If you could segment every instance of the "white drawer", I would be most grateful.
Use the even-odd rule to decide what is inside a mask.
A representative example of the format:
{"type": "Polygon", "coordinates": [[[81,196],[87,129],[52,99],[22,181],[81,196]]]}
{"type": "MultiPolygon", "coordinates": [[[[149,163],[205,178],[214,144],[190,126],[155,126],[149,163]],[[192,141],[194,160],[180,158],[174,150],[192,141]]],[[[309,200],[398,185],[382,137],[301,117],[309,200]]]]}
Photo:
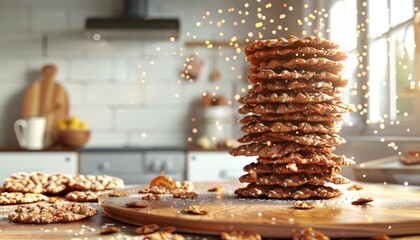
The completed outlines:
{"type": "Polygon", "coordinates": [[[232,156],[226,151],[195,151],[193,152],[188,152],[187,157],[187,180],[192,181],[220,181],[225,180],[238,179],[241,175],[245,174],[243,167],[248,164],[256,160],[256,157],[242,157],[244,156],[236,157],[232,156]]]}
{"type": "Polygon", "coordinates": [[[160,174],[163,169],[165,175],[170,176],[179,181],[184,180],[185,164],[185,153],[182,151],[139,151],[127,152],[117,151],[111,152],[81,152],[80,169],[81,174],[93,174],[97,175],[101,174],[105,174],[122,178],[126,184],[138,184],[149,183],[152,178],[160,174]]]}
{"type": "Polygon", "coordinates": [[[116,176],[122,174],[133,173],[138,174],[142,172],[145,167],[143,161],[143,155],[140,153],[133,153],[111,152],[102,152],[100,153],[95,152],[91,153],[81,153],[81,157],[80,170],[82,174],[105,174],[112,175],[116,176]]]}
{"type": "Polygon", "coordinates": [[[52,173],[59,172],[69,174],[78,174],[78,152],[0,152],[0,180],[4,181],[3,180],[8,177],[13,173],[18,172],[32,172],[36,171],[48,173],[52,173]]]}

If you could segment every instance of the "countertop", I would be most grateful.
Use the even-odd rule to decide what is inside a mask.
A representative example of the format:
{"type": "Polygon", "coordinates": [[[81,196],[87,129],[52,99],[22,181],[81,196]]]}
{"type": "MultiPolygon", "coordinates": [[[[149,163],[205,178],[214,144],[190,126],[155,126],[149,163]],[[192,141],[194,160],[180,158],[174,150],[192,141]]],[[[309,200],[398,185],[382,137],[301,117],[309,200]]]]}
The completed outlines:
{"type": "Polygon", "coordinates": [[[25,149],[18,147],[0,147],[0,152],[49,152],[66,151],[89,152],[87,153],[94,152],[133,152],[156,151],[175,151],[194,152],[198,151],[199,152],[228,152],[229,148],[205,149],[197,146],[187,147],[175,147],[171,146],[165,147],[166,146],[158,147],[91,147],[77,148],[73,148],[66,146],[60,145],[56,145],[49,148],[44,149],[40,150],[31,150],[25,149]]]}
{"type": "Polygon", "coordinates": [[[89,147],[81,149],[81,152],[128,152],[149,151],[175,151],[196,152],[228,152],[230,148],[221,148],[205,149],[201,147],[197,146],[183,147],[176,147],[170,146],[166,147],[162,146],[163,147],[89,147]]]}
{"type": "MultiPolygon", "coordinates": [[[[98,203],[86,203],[98,210],[98,214],[93,217],[79,221],[68,223],[44,224],[46,225],[36,224],[23,224],[10,222],[7,217],[9,213],[15,209],[17,205],[6,205],[0,206],[0,239],[70,239],[74,240],[107,239],[142,239],[142,237],[135,234],[134,230],[137,226],[117,221],[112,219],[104,214],[98,203]],[[121,232],[108,235],[100,235],[100,230],[108,226],[115,226],[121,228],[121,232]]],[[[393,185],[371,184],[363,183],[367,191],[372,188],[385,188],[392,187],[403,188],[400,196],[394,197],[405,201],[402,197],[405,191],[409,191],[411,195],[419,193],[420,186],[409,186],[411,187],[393,185]]],[[[200,235],[177,232],[187,239],[192,240],[208,240],[219,239],[219,236],[200,235]]],[[[389,202],[395,201],[387,198],[381,199],[377,198],[372,209],[379,206],[381,202],[389,202]]],[[[394,238],[391,239],[408,240],[420,239],[420,235],[394,238]]],[[[369,211],[370,207],[366,208],[354,208],[358,211],[363,212],[369,211]]],[[[290,204],[279,199],[277,210],[283,204],[290,204]]],[[[228,184],[222,184],[226,189],[230,189],[228,184]]],[[[132,191],[133,186],[128,186],[127,191],[132,191]]],[[[135,188],[144,188],[144,186],[138,186],[135,188]]],[[[314,215],[315,218],[323,217],[314,215]]],[[[376,194],[383,194],[377,191],[376,194]]],[[[212,181],[211,185],[216,184],[212,181]]],[[[235,180],[235,186],[238,184],[235,180]]]]}
{"type": "Polygon", "coordinates": [[[73,148],[61,145],[56,145],[45,149],[37,150],[24,149],[19,147],[0,147],[0,152],[79,152],[80,150],[80,148],[73,148]]]}
{"type": "MultiPolygon", "coordinates": [[[[139,226],[136,226],[120,222],[112,219],[103,214],[101,207],[96,203],[88,203],[89,205],[98,209],[98,213],[96,216],[83,220],[70,223],[40,224],[22,224],[10,222],[7,217],[9,213],[15,209],[17,205],[0,206],[0,239],[5,239],[10,240],[14,239],[18,240],[27,239],[38,239],[42,240],[51,239],[70,239],[74,240],[107,239],[142,239],[142,237],[134,233],[134,229],[139,226]],[[120,228],[121,232],[108,235],[101,235],[100,230],[108,226],[115,226],[120,228]]],[[[215,239],[219,239],[215,236],[208,236],[185,234],[180,233],[187,239],[206,239],[210,240],[215,239]]]]}

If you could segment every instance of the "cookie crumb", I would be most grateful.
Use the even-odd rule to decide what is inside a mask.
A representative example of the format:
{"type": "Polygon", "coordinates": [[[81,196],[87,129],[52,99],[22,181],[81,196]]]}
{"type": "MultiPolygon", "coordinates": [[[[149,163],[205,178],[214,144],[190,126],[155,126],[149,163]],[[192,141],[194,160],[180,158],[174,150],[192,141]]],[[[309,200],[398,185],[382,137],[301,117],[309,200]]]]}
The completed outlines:
{"type": "Polygon", "coordinates": [[[148,207],[148,204],[143,203],[135,201],[131,201],[133,202],[126,203],[126,207],[139,208],[143,208],[148,207]]]}
{"type": "Polygon", "coordinates": [[[146,200],[159,200],[160,198],[161,197],[157,194],[149,194],[141,197],[143,198],[141,199],[146,200]]]}
{"type": "Polygon", "coordinates": [[[129,193],[125,192],[117,191],[115,191],[108,194],[109,197],[122,197],[129,196],[129,193]]]}
{"type": "Polygon", "coordinates": [[[194,192],[176,192],[178,193],[173,193],[173,197],[176,198],[184,198],[182,199],[191,198],[197,198],[198,196],[198,194],[194,192]]]}
{"type": "Polygon", "coordinates": [[[150,189],[148,188],[144,188],[146,189],[141,189],[137,192],[141,194],[147,193],[150,193],[150,189]]]}
{"type": "Polygon", "coordinates": [[[256,233],[247,232],[243,231],[233,231],[229,232],[222,232],[220,235],[221,240],[260,240],[262,239],[260,234],[256,233]]]}
{"type": "Polygon", "coordinates": [[[369,197],[365,198],[359,198],[356,200],[351,202],[352,205],[363,205],[368,203],[374,201],[374,199],[369,197]]]}
{"type": "Polygon", "coordinates": [[[117,227],[108,227],[103,229],[102,229],[100,233],[101,235],[105,235],[110,234],[121,232],[121,229],[117,227]]]}
{"type": "Polygon", "coordinates": [[[319,231],[317,231],[309,227],[308,228],[304,228],[297,232],[294,232],[292,235],[292,239],[295,240],[330,240],[330,238],[319,231]]]}
{"type": "Polygon", "coordinates": [[[347,189],[348,190],[356,190],[357,191],[363,189],[363,186],[358,184],[354,184],[347,189]]]}
{"type": "Polygon", "coordinates": [[[197,215],[205,215],[209,213],[209,210],[206,208],[202,206],[194,205],[190,205],[192,206],[189,206],[186,210],[187,213],[197,215]]]}
{"type": "Polygon", "coordinates": [[[136,234],[141,235],[143,235],[153,233],[159,230],[160,229],[158,225],[156,224],[150,224],[148,225],[144,225],[138,228],[137,228],[134,230],[136,234]]]}
{"type": "Polygon", "coordinates": [[[208,189],[208,192],[223,192],[225,190],[224,187],[220,186],[218,186],[208,189]]]}
{"type": "Polygon", "coordinates": [[[148,234],[144,235],[144,240],[168,240],[166,239],[175,240],[182,240],[186,239],[182,236],[178,234],[175,234],[171,233],[161,230],[148,234]]]}
{"type": "Polygon", "coordinates": [[[316,207],[316,205],[315,204],[303,201],[298,201],[294,203],[294,207],[297,209],[311,209],[316,207]]]}

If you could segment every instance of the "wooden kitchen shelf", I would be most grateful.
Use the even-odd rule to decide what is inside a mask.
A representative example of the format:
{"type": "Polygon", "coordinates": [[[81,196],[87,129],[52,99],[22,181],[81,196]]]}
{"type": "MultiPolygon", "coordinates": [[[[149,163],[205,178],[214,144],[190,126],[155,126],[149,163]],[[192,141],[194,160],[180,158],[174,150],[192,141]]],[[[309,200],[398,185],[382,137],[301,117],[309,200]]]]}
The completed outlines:
{"type": "Polygon", "coordinates": [[[67,146],[61,145],[54,145],[54,146],[44,149],[38,150],[34,150],[26,149],[18,147],[0,147],[0,152],[69,152],[69,151],[73,152],[77,152],[81,150],[80,148],[72,148],[67,146]]]}
{"type": "MultiPolygon", "coordinates": [[[[232,46],[233,48],[233,42],[230,41],[209,41],[209,44],[206,43],[207,40],[199,40],[195,41],[187,41],[183,44],[187,47],[203,47],[207,48],[208,45],[211,44],[213,45],[213,48],[218,47],[228,47],[232,46]]],[[[239,44],[239,46],[243,46],[248,44],[250,43],[244,42],[234,42],[239,44]]]]}

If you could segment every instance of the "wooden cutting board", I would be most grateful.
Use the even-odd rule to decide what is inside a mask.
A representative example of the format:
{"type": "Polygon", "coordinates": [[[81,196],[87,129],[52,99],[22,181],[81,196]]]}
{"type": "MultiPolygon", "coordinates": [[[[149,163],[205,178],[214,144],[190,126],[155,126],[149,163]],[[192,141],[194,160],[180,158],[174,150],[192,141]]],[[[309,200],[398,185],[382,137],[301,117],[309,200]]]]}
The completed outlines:
{"type": "Polygon", "coordinates": [[[34,82],[27,88],[24,97],[22,113],[22,118],[25,118],[38,116],[42,116],[46,117],[46,122],[45,139],[44,144],[46,148],[53,144],[55,136],[55,124],[60,120],[67,119],[69,110],[68,95],[64,87],[55,81],[54,82],[54,77],[57,71],[56,67],[52,65],[47,65],[42,68],[42,79],[34,82]]]}
{"type": "Polygon", "coordinates": [[[104,213],[110,217],[120,221],[136,225],[150,224],[154,223],[163,226],[174,226],[182,232],[219,235],[222,231],[239,230],[258,232],[264,237],[278,237],[290,238],[292,232],[305,227],[311,227],[322,232],[330,237],[339,238],[365,238],[378,235],[397,235],[420,234],[420,187],[374,184],[362,184],[364,189],[357,191],[345,190],[345,194],[338,198],[329,200],[309,200],[317,205],[315,209],[301,210],[293,208],[294,200],[245,199],[234,196],[233,191],[242,185],[236,182],[208,183],[202,183],[196,184],[196,191],[200,196],[195,199],[177,199],[169,195],[162,195],[160,200],[154,201],[141,200],[141,195],[137,193],[139,189],[143,189],[145,186],[138,187],[124,190],[131,194],[127,197],[114,197],[102,196],[99,201],[104,213]],[[184,210],[190,205],[203,205],[211,211],[208,215],[188,215],[184,210]],[[363,206],[355,206],[350,203],[360,197],[374,197],[374,202],[363,206]],[[125,204],[132,201],[138,201],[150,204],[145,208],[126,208],[125,204]],[[225,187],[225,192],[221,194],[207,192],[208,188],[218,185],[225,187]]]}

